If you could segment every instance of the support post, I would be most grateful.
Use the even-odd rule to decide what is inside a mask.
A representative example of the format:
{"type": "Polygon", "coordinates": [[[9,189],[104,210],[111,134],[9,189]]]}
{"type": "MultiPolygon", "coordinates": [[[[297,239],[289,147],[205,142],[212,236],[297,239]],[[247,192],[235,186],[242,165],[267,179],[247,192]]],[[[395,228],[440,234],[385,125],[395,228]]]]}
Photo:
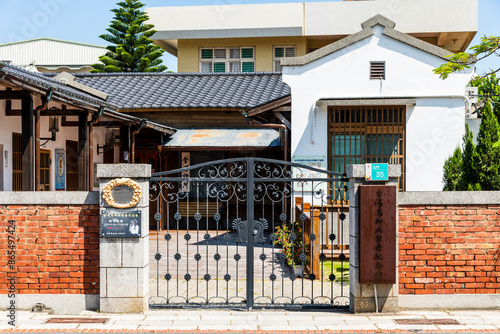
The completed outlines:
{"type": "Polygon", "coordinates": [[[88,190],[88,169],[87,165],[88,161],[89,146],[88,139],[88,117],[87,113],[79,114],[78,123],[78,190],[83,191],[88,190]]]}
{"type": "MultiPolygon", "coordinates": [[[[364,205],[376,205],[373,203],[360,203],[359,190],[359,186],[367,184],[390,185],[398,186],[398,179],[401,175],[401,165],[389,165],[389,181],[365,181],[365,165],[349,165],[347,168],[347,175],[349,179],[349,259],[350,266],[349,268],[350,284],[350,311],[355,313],[368,312],[375,312],[376,308],[375,293],[373,284],[360,284],[360,256],[367,256],[370,254],[360,254],[360,208],[364,205]]],[[[398,309],[398,261],[397,228],[396,231],[396,284],[377,284],[376,288],[378,295],[378,307],[380,312],[396,312],[398,309]]],[[[396,209],[396,222],[398,221],[396,209]]]]}
{"type": "Polygon", "coordinates": [[[128,237],[122,238],[106,237],[100,232],[100,311],[104,313],[145,313],[148,309],[149,285],[149,181],[151,174],[151,166],[147,164],[98,164],[97,169],[97,175],[99,179],[100,193],[101,224],[103,223],[102,216],[108,210],[123,212],[124,214],[139,211],[141,216],[140,237],[128,237]],[[110,181],[122,178],[129,178],[138,183],[141,189],[141,196],[137,205],[127,209],[117,209],[109,206],[102,196],[104,186],[110,181]]]}
{"type": "Polygon", "coordinates": [[[33,101],[31,96],[27,97],[23,97],[21,101],[22,107],[22,137],[21,141],[22,159],[22,191],[34,191],[34,156],[33,145],[34,147],[33,138],[34,119],[33,106],[33,101]]]}

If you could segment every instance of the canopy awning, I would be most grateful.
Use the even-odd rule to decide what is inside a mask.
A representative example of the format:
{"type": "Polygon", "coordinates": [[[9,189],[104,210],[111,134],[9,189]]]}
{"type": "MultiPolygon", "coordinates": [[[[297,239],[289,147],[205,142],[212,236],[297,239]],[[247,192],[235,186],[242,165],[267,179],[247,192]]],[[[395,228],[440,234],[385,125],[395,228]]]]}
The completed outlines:
{"type": "Polygon", "coordinates": [[[164,144],[165,147],[176,148],[184,147],[189,148],[208,148],[212,147],[216,148],[229,147],[234,148],[255,147],[281,147],[279,131],[274,129],[260,128],[228,129],[218,129],[177,129],[177,132],[170,137],[164,144]]]}

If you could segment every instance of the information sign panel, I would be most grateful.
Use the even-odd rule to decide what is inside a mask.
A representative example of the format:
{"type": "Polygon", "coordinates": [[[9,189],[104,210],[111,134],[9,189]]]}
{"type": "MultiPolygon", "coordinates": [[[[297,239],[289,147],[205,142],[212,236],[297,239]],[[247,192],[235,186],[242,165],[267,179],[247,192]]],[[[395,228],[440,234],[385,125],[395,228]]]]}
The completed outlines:
{"type": "Polygon", "coordinates": [[[102,210],[100,217],[100,235],[103,237],[117,237],[115,238],[137,237],[141,236],[141,211],[128,211],[106,210],[102,210]]]}

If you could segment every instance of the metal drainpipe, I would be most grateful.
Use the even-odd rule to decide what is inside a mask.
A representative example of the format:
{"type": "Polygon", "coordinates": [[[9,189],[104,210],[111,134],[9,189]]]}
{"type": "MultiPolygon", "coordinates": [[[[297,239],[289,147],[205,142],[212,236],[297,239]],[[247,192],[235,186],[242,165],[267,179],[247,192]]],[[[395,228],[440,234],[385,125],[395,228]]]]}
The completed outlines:
{"type": "Polygon", "coordinates": [[[40,191],[40,162],[41,158],[40,147],[40,114],[42,110],[46,110],[48,105],[48,101],[44,101],[40,106],[36,107],[34,111],[35,117],[35,191],[40,191]]]}
{"type": "Polygon", "coordinates": [[[138,129],[132,132],[131,137],[131,150],[130,154],[131,158],[131,163],[135,163],[135,146],[136,142],[135,138],[136,134],[137,134],[141,131],[145,124],[145,121],[142,121],[138,129]]]}
{"type": "Polygon", "coordinates": [[[89,191],[92,191],[93,187],[93,135],[94,125],[98,123],[99,122],[99,118],[94,116],[91,122],[89,122],[89,191]]]}
{"type": "Polygon", "coordinates": [[[284,150],[283,148],[284,154],[284,161],[288,161],[287,147],[288,141],[288,130],[285,125],[281,124],[254,124],[250,121],[248,121],[249,125],[254,126],[252,127],[267,128],[272,128],[283,129],[284,131],[284,150]]]}

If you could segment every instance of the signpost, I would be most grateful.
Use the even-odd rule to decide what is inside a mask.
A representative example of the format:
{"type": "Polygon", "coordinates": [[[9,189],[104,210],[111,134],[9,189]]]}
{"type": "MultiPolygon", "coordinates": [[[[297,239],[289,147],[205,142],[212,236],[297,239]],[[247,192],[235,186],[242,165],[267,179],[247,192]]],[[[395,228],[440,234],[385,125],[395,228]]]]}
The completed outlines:
{"type": "Polygon", "coordinates": [[[389,175],[388,170],[389,172],[388,164],[384,163],[380,164],[365,164],[366,173],[365,174],[365,180],[368,181],[388,181],[389,177],[389,175]]]}

